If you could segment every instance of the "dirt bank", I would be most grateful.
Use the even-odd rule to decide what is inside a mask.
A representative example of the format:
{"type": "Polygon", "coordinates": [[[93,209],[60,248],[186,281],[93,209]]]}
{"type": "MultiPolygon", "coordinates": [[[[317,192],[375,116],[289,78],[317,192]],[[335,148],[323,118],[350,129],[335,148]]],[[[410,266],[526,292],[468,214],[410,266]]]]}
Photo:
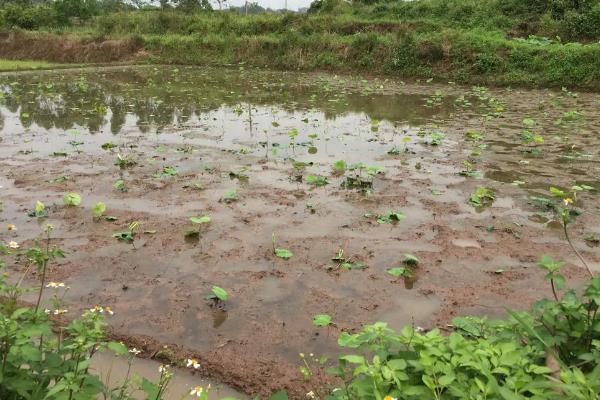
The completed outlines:
{"type": "Polygon", "coordinates": [[[142,46],[135,40],[130,38],[118,39],[85,39],[72,35],[64,34],[60,35],[48,33],[28,33],[17,31],[0,33],[0,58],[19,60],[39,60],[64,63],[101,63],[131,61],[137,58],[142,46]]]}

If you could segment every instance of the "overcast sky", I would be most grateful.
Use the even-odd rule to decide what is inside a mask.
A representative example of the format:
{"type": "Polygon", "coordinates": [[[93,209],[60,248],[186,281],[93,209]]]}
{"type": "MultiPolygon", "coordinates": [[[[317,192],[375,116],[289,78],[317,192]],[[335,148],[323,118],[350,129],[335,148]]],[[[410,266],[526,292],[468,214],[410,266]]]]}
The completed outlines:
{"type": "MultiPolygon", "coordinates": [[[[285,6],[285,0],[257,0],[257,3],[261,6],[266,8],[279,9],[283,9],[285,6]]],[[[311,4],[311,0],[287,0],[287,8],[291,10],[296,10],[302,7],[307,7],[311,4]]],[[[245,0],[227,0],[228,3],[234,6],[241,6],[245,4],[245,0]]]]}

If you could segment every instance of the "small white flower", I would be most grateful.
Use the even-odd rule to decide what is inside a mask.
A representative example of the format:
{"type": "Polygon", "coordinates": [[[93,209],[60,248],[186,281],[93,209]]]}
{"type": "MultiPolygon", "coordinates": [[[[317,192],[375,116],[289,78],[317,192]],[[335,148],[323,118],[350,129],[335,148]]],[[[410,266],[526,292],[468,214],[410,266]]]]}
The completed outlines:
{"type": "Polygon", "coordinates": [[[129,354],[130,353],[137,356],[138,355],[142,352],[136,348],[133,348],[129,350],[129,354]]]}
{"type": "Polygon", "coordinates": [[[306,393],[306,397],[310,399],[314,399],[315,397],[315,395],[313,391],[308,391],[310,392],[306,393]]]}
{"type": "Polygon", "coordinates": [[[15,249],[18,249],[20,247],[18,243],[14,241],[12,241],[8,243],[9,248],[15,249]]]}
{"type": "Polygon", "coordinates": [[[55,288],[64,287],[65,285],[64,283],[60,282],[55,282],[51,281],[45,286],[48,288],[55,288]]]}
{"type": "Polygon", "coordinates": [[[198,398],[201,397],[201,396],[204,391],[204,389],[200,386],[196,386],[190,390],[190,395],[194,396],[194,395],[198,397],[198,398]]]}
{"type": "Polygon", "coordinates": [[[90,312],[96,314],[94,313],[104,314],[105,312],[110,315],[114,315],[114,312],[113,312],[111,307],[108,306],[104,307],[97,305],[92,308],[89,309],[90,312]]]}
{"type": "Polygon", "coordinates": [[[43,311],[47,314],[50,314],[51,312],[51,310],[47,309],[46,309],[43,311]]]}
{"type": "Polygon", "coordinates": [[[53,311],[54,316],[55,315],[59,315],[67,313],[69,311],[66,309],[57,309],[53,311]]]}
{"type": "Polygon", "coordinates": [[[197,369],[200,368],[200,365],[196,359],[187,359],[186,362],[186,367],[191,368],[197,369]]]}
{"type": "Polygon", "coordinates": [[[161,374],[164,373],[168,372],[167,371],[168,366],[163,364],[161,364],[158,369],[161,374]]]}

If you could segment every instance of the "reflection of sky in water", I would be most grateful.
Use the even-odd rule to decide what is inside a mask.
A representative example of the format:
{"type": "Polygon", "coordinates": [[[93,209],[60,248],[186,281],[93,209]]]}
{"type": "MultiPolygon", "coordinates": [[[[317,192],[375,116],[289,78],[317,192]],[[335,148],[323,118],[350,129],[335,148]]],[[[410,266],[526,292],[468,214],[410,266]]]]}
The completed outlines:
{"type": "Polygon", "coordinates": [[[435,113],[447,114],[447,110],[436,111],[423,107],[424,97],[420,95],[386,95],[367,93],[347,93],[319,85],[306,85],[295,80],[275,82],[259,75],[255,80],[230,70],[220,71],[222,76],[195,74],[193,70],[175,73],[171,70],[142,69],[126,75],[120,71],[83,75],[72,73],[77,79],[67,79],[68,73],[46,74],[39,80],[34,76],[11,77],[9,83],[4,85],[4,106],[0,107],[3,123],[2,136],[24,135],[28,150],[45,155],[55,152],[70,152],[74,136],[84,142],[79,148],[84,152],[97,153],[104,142],[124,140],[119,134],[127,136],[145,134],[158,142],[216,146],[237,151],[271,152],[273,156],[302,157],[313,146],[318,152],[311,155],[313,161],[327,161],[332,157],[344,157],[348,162],[370,161],[382,156],[393,147],[405,147],[401,137],[408,135],[416,142],[415,131],[410,125],[424,123],[435,113]],[[292,140],[288,133],[295,128],[299,134],[292,140]]]}
{"type": "MultiPolygon", "coordinates": [[[[462,125],[481,112],[476,98],[469,98],[474,105],[467,110],[456,107],[453,96],[445,96],[440,107],[425,107],[426,94],[377,93],[378,84],[353,81],[349,78],[327,79],[298,74],[181,67],[143,67],[133,68],[9,75],[0,77],[2,96],[0,111],[1,136],[21,150],[47,156],[55,152],[70,152],[75,137],[84,142],[78,149],[91,154],[100,152],[100,145],[109,141],[122,145],[147,137],[157,144],[179,144],[211,147],[306,161],[309,147],[317,148],[316,154],[310,154],[310,161],[328,164],[337,158],[350,162],[379,162],[389,165],[395,163],[386,153],[393,148],[404,149],[403,137],[409,137],[409,150],[429,156],[439,151],[464,151],[466,160],[471,143],[465,143],[464,132],[471,127],[462,125]],[[434,130],[437,123],[445,135],[442,147],[434,148],[423,144],[434,130]],[[295,128],[299,134],[291,141],[289,134],[295,128]],[[427,131],[418,136],[420,127],[428,127],[427,131]]],[[[489,146],[481,153],[482,160],[476,168],[481,169],[487,179],[507,183],[530,176],[549,179],[564,173],[578,175],[577,179],[584,179],[590,170],[577,165],[579,161],[593,162],[593,157],[582,157],[574,162],[564,156],[568,153],[585,155],[594,139],[589,135],[570,134],[571,147],[581,140],[581,149],[578,154],[559,141],[548,139],[544,145],[545,157],[536,157],[524,152],[518,136],[522,114],[513,122],[493,119],[475,128],[487,131],[484,142],[489,146]],[[554,170],[556,161],[564,164],[560,171],[554,170]]],[[[548,135],[555,134],[550,126],[548,135]]]]}

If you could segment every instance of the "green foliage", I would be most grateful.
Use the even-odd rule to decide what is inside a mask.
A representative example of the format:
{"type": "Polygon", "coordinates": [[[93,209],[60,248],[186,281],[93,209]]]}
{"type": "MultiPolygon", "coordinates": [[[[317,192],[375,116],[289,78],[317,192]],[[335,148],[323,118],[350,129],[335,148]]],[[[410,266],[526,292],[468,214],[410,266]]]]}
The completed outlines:
{"type": "MultiPolygon", "coordinates": [[[[600,61],[599,29],[600,7],[597,0],[585,1],[586,7],[566,6],[567,10],[553,14],[551,6],[529,8],[523,13],[514,11],[522,8],[520,2],[512,0],[506,4],[493,0],[474,2],[470,0],[420,0],[412,2],[355,2],[351,5],[337,1],[334,14],[323,12],[295,15],[271,13],[249,15],[221,12],[188,12],[186,7],[160,11],[145,10],[112,13],[92,19],[81,29],[99,36],[122,37],[136,36],[137,43],[153,55],[153,61],[184,64],[231,63],[243,62],[249,65],[301,69],[324,68],[339,71],[362,71],[428,78],[434,76],[461,82],[485,81],[492,84],[600,85],[600,76],[596,67],[600,61]],[[300,50],[304,57],[296,57],[300,50]],[[565,43],[576,40],[580,43],[565,43]]],[[[58,18],[54,7],[38,4],[34,8],[49,8],[30,18],[18,16],[7,21],[8,11],[0,12],[0,24],[7,29],[17,26],[33,29],[63,26],[66,22],[84,21],[91,0],[63,0],[76,2],[81,17],[58,18]]],[[[15,13],[24,13],[28,8],[14,7],[15,13]]],[[[104,2],[99,2],[102,14],[104,2]]]]}
{"type": "Polygon", "coordinates": [[[42,311],[38,312],[28,308],[19,308],[10,313],[0,314],[0,336],[4,345],[1,356],[3,361],[2,375],[3,379],[0,388],[0,398],[6,399],[36,398],[58,400],[72,397],[78,399],[96,399],[105,388],[98,377],[88,372],[90,354],[106,348],[108,344],[104,340],[104,317],[96,313],[86,312],[80,319],[73,322],[66,327],[62,340],[53,337],[52,332],[53,324],[42,311]]]}
{"type": "Polygon", "coordinates": [[[317,175],[308,175],[306,178],[306,182],[310,185],[317,186],[315,187],[323,186],[327,185],[329,183],[325,177],[317,175]]]}
{"type": "Polygon", "coordinates": [[[136,232],[139,227],[139,224],[136,220],[128,225],[128,229],[126,231],[113,233],[112,237],[118,239],[119,241],[123,241],[127,243],[133,244],[134,242],[136,232]]]}
{"type": "Polygon", "coordinates": [[[234,202],[238,200],[238,196],[237,191],[236,189],[233,189],[226,191],[221,200],[226,203],[230,203],[234,202]]]}
{"type": "Polygon", "coordinates": [[[293,254],[290,250],[282,248],[275,248],[274,253],[276,256],[285,260],[286,260],[290,259],[293,255],[293,254]]]}
{"type": "Polygon", "coordinates": [[[345,256],[345,252],[341,247],[332,259],[336,264],[335,266],[329,266],[325,269],[329,270],[333,270],[333,269],[345,271],[354,270],[360,270],[365,268],[365,265],[361,262],[356,260],[352,257],[345,256]]]}
{"type": "MultiPolygon", "coordinates": [[[[331,393],[330,399],[382,399],[387,396],[400,399],[523,399],[527,398],[550,399],[596,399],[600,389],[600,316],[597,312],[600,304],[600,278],[593,278],[580,296],[573,290],[568,291],[559,299],[538,301],[529,313],[510,312],[507,320],[489,321],[484,318],[456,318],[453,322],[456,331],[447,336],[436,330],[423,334],[407,326],[398,334],[381,321],[367,326],[357,334],[342,333],[337,341],[342,348],[354,349],[354,353],[341,356],[337,365],[329,371],[344,380],[345,384],[331,393]],[[554,371],[549,358],[556,359],[559,371],[554,371]]],[[[552,275],[559,270],[560,264],[545,256],[539,264],[552,275]]]]}
{"type": "Polygon", "coordinates": [[[169,166],[164,166],[161,171],[157,172],[154,176],[156,178],[165,178],[172,177],[178,174],[178,170],[173,167],[169,166]]]}
{"type": "Polygon", "coordinates": [[[491,204],[495,199],[495,192],[491,189],[483,187],[478,187],[473,194],[469,197],[469,203],[474,207],[479,207],[491,204]]]}
{"type": "Polygon", "coordinates": [[[387,270],[387,273],[392,276],[397,278],[400,277],[411,277],[412,273],[410,269],[402,267],[395,267],[387,270]]]}
{"type": "Polygon", "coordinates": [[[209,299],[214,299],[223,302],[228,300],[229,296],[227,292],[222,288],[217,286],[213,286],[211,290],[211,294],[210,294],[206,297],[209,299]]]}
{"type": "Polygon", "coordinates": [[[75,192],[71,192],[64,195],[63,200],[64,205],[68,206],[73,207],[77,206],[81,204],[81,196],[75,192]]]}
{"type": "Polygon", "coordinates": [[[20,287],[20,283],[12,284],[5,270],[6,263],[0,258],[0,294],[4,300],[0,303],[0,358],[1,362],[0,399],[5,400],[41,399],[48,400],[95,400],[99,398],[122,399],[131,398],[130,394],[139,389],[147,394],[146,400],[163,400],[165,391],[172,374],[163,367],[159,381],[155,383],[144,379],[140,386],[128,375],[114,387],[110,387],[90,368],[91,358],[95,353],[110,350],[120,356],[129,357],[129,364],[138,350],[130,351],[121,343],[107,341],[105,316],[114,314],[110,307],[96,306],[84,311],[81,317],[69,322],[62,316],[69,311],[61,307],[61,302],[68,288],[62,283],[45,281],[46,269],[53,260],[66,256],[57,246],[50,246],[51,225],[46,225],[43,231],[44,246],[27,248],[21,253],[39,270],[40,284],[37,290],[38,301],[35,307],[20,307],[20,297],[25,290],[20,287]],[[53,292],[47,308],[42,307],[41,301],[44,290],[53,292]]]}
{"type": "Polygon", "coordinates": [[[10,28],[14,27],[33,30],[41,27],[55,25],[58,21],[58,17],[54,8],[46,4],[41,4],[36,6],[24,7],[16,2],[8,2],[6,5],[5,3],[0,11],[0,25],[10,28]]]}
{"type": "Polygon", "coordinates": [[[115,161],[115,165],[119,166],[119,168],[123,169],[131,167],[137,164],[136,162],[131,155],[124,156],[118,153],[115,161]]]}
{"type": "Polygon", "coordinates": [[[193,217],[190,217],[190,221],[195,224],[205,224],[210,222],[211,221],[211,217],[207,215],[203,216],[193,217]]]}
{"type": "Polygon", "coordinates": [[[106,206],[103,202],[99,202],[92,208],[92,212],[94,216],[94,217],[99,218],[103,216],[106,210],[106,206]]]}
{"type": "Polygon", "coordinates": [[[313,320],[313,324],[318,327],[322,327],[327,326],[332,324],[332,319],[330,315],[326,314],[318,314],[314,316],[313,320]]]}
{"type": "Polygon", "coordinates": [[[399,222],[405,219],[406,217],[407,216],[403,213],[393,211],[386,214],[378,216],[377,219],[377,223],[382,224],[388,224],[394,222],[399,222]]]}
{"type": "Polygon", "coordinates": [[[43,202],[37,201],[35,205],[34,210],[28,214],[30,217],[43,218],[48,216],[48,213],[43,202]]]}
{"type": "Polygon", "coordinates": [[[403,256],[403,263],[407,265],[414,266],[418,265],[420,261],[417,257],[412,254],[408,253],[404,253],[403,256]]]}
{"type": "Polygon", "coordinates": [[[58,24],[65,25],[70,25],[72,19],[77,18],[81,20],[88,20],[94,16],[99,14],[99,4],[97,0],[57,0],[52,4],[56,12],[58,24]]]}
{"type": "Polygon", "coordinates": [[[337,173],[343,173],[346,171],[347,167],[347,163],[343,160],[337,160],[339,161],[335,161],[332,166],[334,171],[337,173]]]}

